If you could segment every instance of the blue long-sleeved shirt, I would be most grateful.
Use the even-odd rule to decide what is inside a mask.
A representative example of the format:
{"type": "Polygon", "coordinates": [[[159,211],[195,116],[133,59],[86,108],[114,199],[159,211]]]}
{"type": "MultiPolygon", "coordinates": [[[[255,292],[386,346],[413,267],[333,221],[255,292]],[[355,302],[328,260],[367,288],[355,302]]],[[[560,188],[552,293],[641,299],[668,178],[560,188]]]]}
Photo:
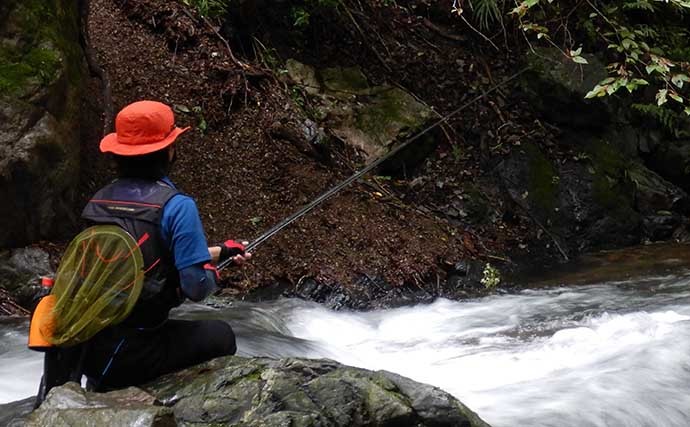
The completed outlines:
{"type": "MultiPolygon", "coordinates": [[[[174,265],[179,272],[182,291],[185,296],[194,301],[200,301],[214,291],[217,287],[214,273],[202,267],[211,260],[204,231],[196,204],[190,196],[183,194],[178,194],[171,198],[163,209],[161,224],[161,237],[174,257],[174,265]]],[[[174,188],[175,186],[167,177],[162,180],[174,188]]]]}

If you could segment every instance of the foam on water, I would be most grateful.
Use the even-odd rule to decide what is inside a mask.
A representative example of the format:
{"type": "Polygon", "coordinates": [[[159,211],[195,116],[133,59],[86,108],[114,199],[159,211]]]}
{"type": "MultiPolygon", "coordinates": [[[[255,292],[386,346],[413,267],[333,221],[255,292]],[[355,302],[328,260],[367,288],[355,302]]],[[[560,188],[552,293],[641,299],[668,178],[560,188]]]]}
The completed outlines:
{"type": "Polygon", "coordinates": [[[341,362],[370,369],[387,369],[438,386],[454,394],[494,426],[690,426],[690,395],[686,392],[690,379],[690,307],[686,290],[689,280],[683,279],[672,284],[676,292],[640,297],[633,287],[603,286],[525,292],[519,295],[493,297],[467,303],[440,300],[430,305],[367,313],[332,312],[317,306],[293,311],[287,324],[294,335],[332,348],[341,362]]]}
{"type": "Polygon", "coordinates": [[[38,388],[42,367],[43,358],[41,353],[33,352],[26,349],[28,322],[13,322],[0,322],[0,404],[24,398],[35,394],[38,388]]]}

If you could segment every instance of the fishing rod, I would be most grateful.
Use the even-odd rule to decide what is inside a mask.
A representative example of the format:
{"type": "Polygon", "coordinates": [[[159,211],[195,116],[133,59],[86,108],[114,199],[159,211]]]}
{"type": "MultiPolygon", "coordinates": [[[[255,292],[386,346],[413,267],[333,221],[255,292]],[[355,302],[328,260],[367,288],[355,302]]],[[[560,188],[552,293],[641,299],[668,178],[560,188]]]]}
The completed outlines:
{"type": "MultiPolygon", "coordinates": [[[[479,101],[524,73],[529,68],[524,68],[491,88],[485,92],[460,106],[429,126],[400,144],[385,155],[379,158],[343,181],[322,194],[315,199],[262,234],[246,246],[245,251],[251,252],[272,237],[281,231],[293,222],[305,215],[311,211],[323,202],[340,191],[402,150],[419,138],[448,120],[455,115],[471,105],[479,101]]],[[[218,264],[217,269],[219,270],[223,269],[234,262],[232,257],[218,264]]]]}

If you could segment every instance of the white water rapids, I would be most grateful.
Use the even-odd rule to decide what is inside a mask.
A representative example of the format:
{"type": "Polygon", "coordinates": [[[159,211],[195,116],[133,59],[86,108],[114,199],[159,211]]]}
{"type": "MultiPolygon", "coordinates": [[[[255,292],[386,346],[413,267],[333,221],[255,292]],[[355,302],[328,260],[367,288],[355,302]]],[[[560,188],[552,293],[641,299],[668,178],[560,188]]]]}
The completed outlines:
{"type": "MultiPolygon", "coordinates": [[[[428,305],[369,312],[334,312],[313,303],[286,299],[260,304],[237,303],[232,308],[214,309],[197,305],[185,307],[178,315],[185,318],[226,318],[237,330],[240,355],[325,357],[363,368],[389,370],[442,388],[454,395],[494,427],[531,426],[617,426],[690,426],[690,275],[669,275],[641,280],[526,291],[511,295],[500,295],[464,302],[440,300],[428,305]]],[[[25,323],[0,322],[0,403],[27,397],[35,392],[40,372],[40,355],[25,350],[25,323]]]]}

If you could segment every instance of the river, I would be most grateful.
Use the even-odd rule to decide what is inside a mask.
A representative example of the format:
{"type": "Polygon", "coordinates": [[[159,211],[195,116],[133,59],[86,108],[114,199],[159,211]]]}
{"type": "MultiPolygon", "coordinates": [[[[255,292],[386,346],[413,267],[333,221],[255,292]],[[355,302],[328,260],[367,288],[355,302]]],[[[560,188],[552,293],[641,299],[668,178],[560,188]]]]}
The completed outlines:
{"type": "MultiPolygon", "coordinates": [[[[573,286],[553,286],[459,302],[440,299],[431,304],[368,312],[332,311],[313,303],[288,298],[261,304],[239,302],[224,308],[185,304],[175,315],[184,318],[225,318],[236,328],[240,355],[325,357],[358,367],[389,370],[443,388],[456,396],[494,427],[531,426],[651,426],[689,426],[690,418],[690,264],[667,255],[663,258],[642,257],[651,265],[664,268],[644,269],[642,276],[615,278],[625,260],[636,257],[620,258],[614,267],[609,263],[603,275],[590,265],[589,284],[573,286]]],[[[40,373],[40,355],[25,350],[26,322],[7,319],[0,321],[0,404],[34,394],[40,373]]],[[[583,277],[581,266],[572,280],[583,277]]]]}

